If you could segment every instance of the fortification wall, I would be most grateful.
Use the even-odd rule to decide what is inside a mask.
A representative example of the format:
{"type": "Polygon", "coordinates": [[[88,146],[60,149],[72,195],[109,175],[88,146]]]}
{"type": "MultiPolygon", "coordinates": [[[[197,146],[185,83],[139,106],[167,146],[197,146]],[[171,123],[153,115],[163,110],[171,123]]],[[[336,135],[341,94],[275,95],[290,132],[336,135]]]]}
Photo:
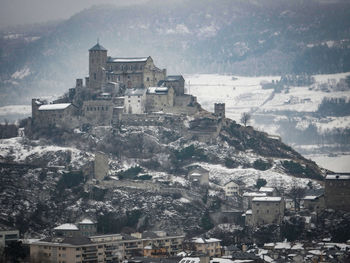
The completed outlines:
{"type": "Polygon", "coordinates": [[[121,114],[121,120],[113,123],[117,124],[117,123],[129,126],[165,126],[182,125],[183,119],[183,117],[179,115],[164,114],[154,113],[151,113],[147,114],[121,114]]]}

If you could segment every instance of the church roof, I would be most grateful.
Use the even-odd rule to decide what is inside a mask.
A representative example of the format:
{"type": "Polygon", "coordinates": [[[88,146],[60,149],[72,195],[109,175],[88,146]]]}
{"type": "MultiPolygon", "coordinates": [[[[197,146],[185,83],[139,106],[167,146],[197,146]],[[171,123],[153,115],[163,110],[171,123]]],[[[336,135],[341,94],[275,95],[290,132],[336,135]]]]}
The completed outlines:
{"type": "Polygon", "coordinates": [[[107,49],[106,49],[101,45],[98,43],[96,45],[89,49],[89,51],[107,51],[107,49]]]}
{"type": "Polygon", "coordinates": [[[115,58],[109,57],[108,60],[108,62],[121,63],[129,63],[146,62],[148,58],[149,57],[140,57],[124,58],[115,58]]]}

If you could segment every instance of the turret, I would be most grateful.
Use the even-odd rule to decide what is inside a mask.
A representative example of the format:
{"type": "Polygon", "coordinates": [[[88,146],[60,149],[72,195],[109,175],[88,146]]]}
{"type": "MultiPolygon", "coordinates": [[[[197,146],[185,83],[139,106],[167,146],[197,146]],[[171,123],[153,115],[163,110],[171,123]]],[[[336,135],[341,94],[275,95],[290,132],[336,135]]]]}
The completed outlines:
{"type": "Polygon", "coordinates": [[[225,118],[225,103],[215,103],[214,106],[214,114],[220,118],[225,118]]]}
{"type": "Polygon", "coordinates": [[[101,87],[105,81],[105,71],[107,59],[107,50],[102,46],[98,43],[95,46],[90,49],[89,50],[89,88],[92,90],[96,90],[101,89],[101,87]]]}

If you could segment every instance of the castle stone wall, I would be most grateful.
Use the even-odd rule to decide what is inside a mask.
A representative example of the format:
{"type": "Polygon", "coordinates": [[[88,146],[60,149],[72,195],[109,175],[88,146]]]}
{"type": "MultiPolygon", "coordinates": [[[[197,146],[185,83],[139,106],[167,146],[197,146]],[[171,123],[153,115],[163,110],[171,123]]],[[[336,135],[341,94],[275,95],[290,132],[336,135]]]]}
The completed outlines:
{"type": "Polygon", "coordinates": [[[113,112],[113,106],[114,106],[111,100],[92,100],[88,101],[84,101],[83,103],[82,110],[82,118],[83,122],[88,123],[94,125],[111,125],[112,118],[113,112]]]}

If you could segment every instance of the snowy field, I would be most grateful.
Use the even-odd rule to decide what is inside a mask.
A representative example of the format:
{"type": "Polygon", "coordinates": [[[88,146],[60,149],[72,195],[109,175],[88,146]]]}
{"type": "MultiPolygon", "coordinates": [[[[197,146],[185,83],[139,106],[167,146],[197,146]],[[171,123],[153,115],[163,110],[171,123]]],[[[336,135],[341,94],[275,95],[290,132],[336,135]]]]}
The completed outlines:
{"type": "Polygon", "coordinates": [[[310,155],[304,156],[307,158],[311,159],[317,163],[320,166],[335,172],[349,172],[350,170],[350,154],[345,154],[341,155],[338,155],[333,157],[324,155],[310,155]]]}
{"type": "MultiPolygon", "coordinates": [[[[283,92],[274,94],[273,89],[262,89],[261,82],[270,82],[273,80],[279,80],[281,76],[249,77],[235,76],[229,75],[205,74],[185,75],[187,93],[194,95],[203,108],[209,111],[213,112],[215,102],[222,102],[226,104],[226,116],[234,120],[239,121],[240,117],[243,112],[263,113],[270,111],[287,111],[310,112],[316,111],[323,98],[342,97],[350,98],[350,91],[334,91],[330,92],[322,91],[314,87],[321,84],[328,83],[333,81],[337,82],[350,74],[350,73],[344,73],[328,75],[314,75],[316,83],[311,87],[291,87],[288,93],[283,92]]],[[[333,118],[331,126],[338,125],[342,127],[349,124],[348,120],[342,123],[335,123],[333,118]]],[[[322,123],[327,126],[327,120],[322,123]]]]}
{"type": "MultiPolygon", "coordinates": [[[[268,121],[256,123],[252,120],[251,124],[255,129],[273,134],[278,134],[278,122],[282,119],[287,119],[287,116],[277,112],[291,111],[292,112],[315,112],[324,98],[345,98],[350,99],[350,90],[342,91],[332,90],[331,92],[318,88],[324,84],[332,84],[336,83],[350,75],[350,73],[346,73],[323,75],[314,75],[315,82],[313,85],[304,87],[290,87],[288,92],[274,93],[272,89],[262,89],[261,83],[280,79],[280,76],[252,77],[235,76],[229,75],[205,74],[185,75],[186,85],[186,92],[197,97],[197,101],[201,104],[203,108],[211,112],[214,112],[214,103],[225,103],[226,109],[226,117],[230,118],[239,123],[242,112],[251,112],[253,116],[268,117],[268,121]]],[[[334,128],[350,128],[350,116],[340,117],[325,117],[319,119],[301,116],[294,118],[298,121],[297,128],[303,130],[311,123],[315,125],[321,133],[334,128]]],[[[339,154],[335,157],[328,157],[328,153],[317,155],[309,155],[305,157],[313,160],[323,167],[338,172],[350,172],[350,155],[339,154]]]]}

